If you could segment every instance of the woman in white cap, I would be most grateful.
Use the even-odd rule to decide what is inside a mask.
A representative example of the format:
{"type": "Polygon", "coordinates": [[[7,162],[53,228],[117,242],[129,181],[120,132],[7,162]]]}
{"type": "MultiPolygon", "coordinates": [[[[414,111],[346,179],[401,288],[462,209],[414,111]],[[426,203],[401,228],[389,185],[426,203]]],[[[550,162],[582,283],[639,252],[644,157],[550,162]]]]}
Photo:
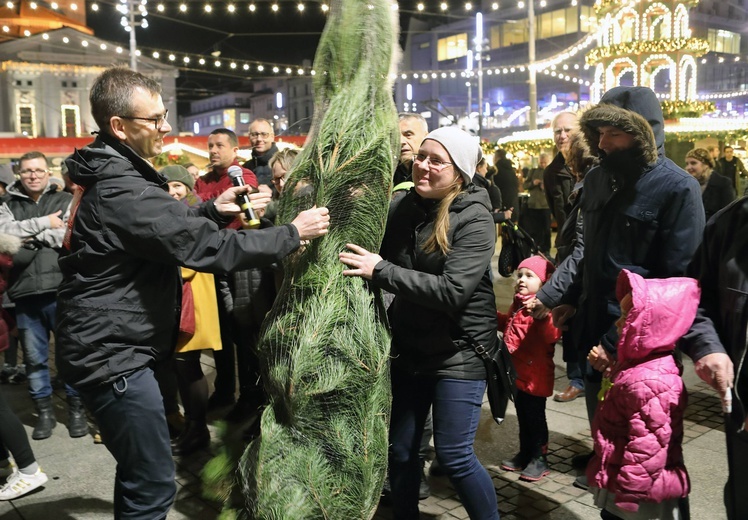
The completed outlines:
{"type": "Polygon", "coordinates": [[[439,466],[450,479],[471,519],[494,520],[499,519],[495,491],[490,477],[473,452],[473,443],[480,418],[486,375],[483,363],[470,346],[470,336],[492,354],[497,347],[495,298],[490,277],[490,262],[495,246],[495,226],[490,211],[491,205],[486,191],[471,183],[481,153],[477,140],[456,127],[443,127],[427,135],[414,158],[412,173],[414,188],[392,205],[380,254],[371,253],[354,244],[348,244],[349,252],[340,253],[340,260],[349,267],[342,274],[370,279],[373,285],[396,295],[388,311],[392,332],[392,397],[390,477],[394,519],[418,519],[418,497],[420,478],[419,446],[423,427],[429,408],[433,406],[434,445],[439,466]]]}

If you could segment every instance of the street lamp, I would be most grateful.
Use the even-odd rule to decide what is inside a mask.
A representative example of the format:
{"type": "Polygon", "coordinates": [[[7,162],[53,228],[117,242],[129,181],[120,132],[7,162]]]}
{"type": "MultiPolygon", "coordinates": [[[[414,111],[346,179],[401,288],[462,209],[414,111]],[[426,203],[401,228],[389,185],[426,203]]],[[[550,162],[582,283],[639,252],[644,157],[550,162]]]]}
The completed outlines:
{"type": "Polygon", "coordinates": [[[481,12],[476,13],[476,34],[475,39],[476,57],[478,65],[478,137],[481,138],[483,123],[482,125],[483,117],[483,88],[482,65],[483,37],[483,16],[481,12]]]}
{"type": "Polygon", "coordinates": [[[529,103],[530,107],[529,116],[529,130],[537,130],[537,88],[535,62],[535,21],[534,0],[528,0],[528,48],[529,54],[528,58],[529,88],[529,103]]]}
{"type": "Polygon", "coordinates": [[[121,3],[116,7],[123,15],[120,22],[124,29],[130,33],[129,43],[130,45],[130,66],[132,70],[137,71],[137,56],[135,27],[148,28],[148,23],[147,18],[148,13],[146,8],[147,0],[120,0],[121,3]],[[140,21],[135,21],[136,14],[141,16],[140,21]]]}

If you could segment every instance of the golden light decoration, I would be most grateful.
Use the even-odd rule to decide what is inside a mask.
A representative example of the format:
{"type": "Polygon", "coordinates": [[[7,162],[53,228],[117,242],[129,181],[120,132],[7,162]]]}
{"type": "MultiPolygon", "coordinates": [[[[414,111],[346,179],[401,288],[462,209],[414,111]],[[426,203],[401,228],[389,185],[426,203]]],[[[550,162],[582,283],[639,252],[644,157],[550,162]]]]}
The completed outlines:
{"type": "Polygon", "coordinates": [[[710,51],[708,41],[697,38],[672,38],[670,39],[665,39],[638,41],[631,41],[605,47],[596,48],[587,53],[586,58],[587,65],[594,65],[599,62],[606,59],[628,55],[640,55],[650,53],[671,53],[681,51],[687,51],[696,56],[700,56],[710,51]]]}
{"type": "MultiPolygon", "coordinates": [[[[594,7],[596,14],[604,14],[610,11],[614,11],[624,7],[632,7],[638,4],[638,0],[596,0],[594,7]]],[[[678,3],[683,4],[688,7],[696,6],[699,2],[699,0],[679,0],[678,3]]]]}
{"type": "Polygon", "coordinates": [[[716,109],[715,104],[709,101],[693,101],[671,100],[661,102],[663,113],[663,117],[667,120],[685,118],[695,118],[707,113],[714,112],[716,109]]]}

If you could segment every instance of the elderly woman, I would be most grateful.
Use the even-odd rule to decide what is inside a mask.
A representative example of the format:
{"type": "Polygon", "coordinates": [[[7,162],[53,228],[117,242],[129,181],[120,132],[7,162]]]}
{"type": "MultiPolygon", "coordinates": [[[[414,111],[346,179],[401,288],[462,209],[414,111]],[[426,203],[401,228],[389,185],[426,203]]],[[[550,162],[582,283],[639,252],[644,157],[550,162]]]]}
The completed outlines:
{"type": "Polygon", "coordinates": [[[702,199],[707,221],[713,215],[736,199],[736,194],[731,182],[726,177],[719,175],[712,175],[715,163],[710,153],[705,148],[696,148],[686,153],[686,171],[694,177],[698,181],[701,186],[702,192],[702,199]]]}
{"type": "Polygon", "coordinates": [[[495,299],[489,273],[495,242],[495,230],[488,193],[471,182],[481,154],[477,140],[455,127],[444,127],[428,134],[414,157],[412,176],[415,187],[391,206],[380,256],[348,243],[349,252],[340,253],[340,260],[349,267],[342,274],[364,278],[396,296],[388,311],[392,330],[392,402],[390,473],[394,519],[417,519],[420,477],[419,444],[429,408],[433,406],[433,425],[436,456],[441,468],[450,479],[471,519],[494,520],[499,519],[495,492],[490,478],[473,451],[473,444],[480,417],[486,374],[483,364],[468,343],[470,335],[491,353],[497,348],[495,299]]]}

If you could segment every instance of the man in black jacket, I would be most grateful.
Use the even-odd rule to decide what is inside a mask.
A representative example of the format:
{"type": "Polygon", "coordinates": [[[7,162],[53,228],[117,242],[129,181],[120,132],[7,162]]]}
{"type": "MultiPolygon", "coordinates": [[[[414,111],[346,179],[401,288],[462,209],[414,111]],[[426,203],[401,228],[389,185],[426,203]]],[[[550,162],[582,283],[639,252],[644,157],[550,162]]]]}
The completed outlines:
{"type": "MultiPolygon", "coordinates": [[[[38,412],[38,418],[31,437],[38,440],[50,437],[56,422],[52,400],[52,387],[49,370],[49,338],[55,327],[56,292],[62,277],[57,263],[72,196],[63,191],[59,184],[51,182],[47,159],[41,152],[33,151],[22,155],[19,164],[19,180],[8,187],[8,198],[0,208],[0,232],[21,238],[25,244],[14,257],[14,265],[10,277],[8,295],[15,302],[19,336],[25,354],[29,391],[38,412]]],[[[69,414],[68,428],[71,437],[82,437],[89,431],[83,407],[77,392],[71,386],[66,386],[69,414]]]]}
{"type": "Polygon", "coordinates": [[[274,140],[275,136],[271,122],[262,118],[258,118],[251,123],[249,129],[249,136],[252,149],[252,157],[244,163],[243,167],[252,171],[255,175],[259,185],[265,185],[273,189],[272,180],[272,172],[269,165],[269,161],[278,150],[274,140]]]}
{"type": "MultiPolygon", "coordinates": [[[[154,374],[154,366],[172,354],[179,325],[181,285],[178,266],[215,273],[268,265],[296,250],[302,241],[325,235],[330,222],[326,207],[302,212],[291,224],[252,232],[220,229],[240,212],[235,198],[248,187],[234,187],[192,210],[167,194],[167,181],[145,160],[162,152],[163,136],[171,131],[157,82],[131,70],[115,67],[100,74],[89,91],[92,114],[100,130],[96,140],[67,159],[70,177],[81,189],[76,195],[64,244],[68,252],[59,262],[63,277],[58,294],[57,319],[57,364],[61,377],[77,389],[100,427],[102,440],[117,461],[115,488],[115,518],[146,520],[164,519],[175,497],[175,474],[162,398],[154,374]]],[[[259,212],[270,199],[267,193],[249,195],[259,212]]]]}
{"type": "Polygon", "coordinates": [[[697,315],[691,328],[679,344],[680,348],[694,360],[696,373],[720,393],[726,415],[725,429],[727,446],[729,477],[725,490],[725,503],[728,520],[735,520],[748,518],[748,450],[748,372],[746,334],[748,321],[748,198],[742,198],[715,215],[706,226],[703,240],[686,274],[699,280],[701,289],[701,299],[697,315]],[[728,398],[731,389],[733,398],[728,398]]]}
{"type": "Polygon", "coordinates": [[[718,173],[728,178],[731,182],[737,194],[741,194],[740,185],[740,176],[745,177],[748,173],[740,158],[734,156],[734,148],[728,144],[723,150],[724,156],[717,161],[717,166],[715,169],[718,173]]]}

